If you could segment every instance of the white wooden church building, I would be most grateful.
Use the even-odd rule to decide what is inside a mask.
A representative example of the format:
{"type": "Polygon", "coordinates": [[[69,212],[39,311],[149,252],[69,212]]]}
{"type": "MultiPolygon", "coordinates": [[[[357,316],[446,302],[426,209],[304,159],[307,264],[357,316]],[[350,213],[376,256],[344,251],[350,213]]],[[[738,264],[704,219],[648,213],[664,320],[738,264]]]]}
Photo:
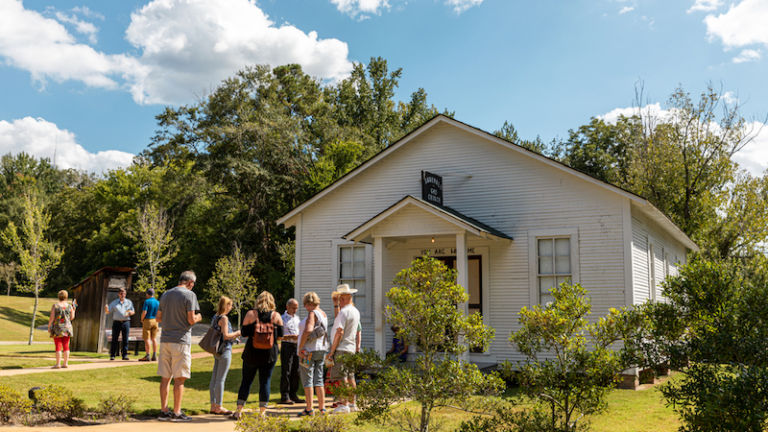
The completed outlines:
{"type": "Polygon", "coordinates": [[[661,296],[660,281],[686,261],[687,252],[698,248],[675,224],[645,199],[570,168],[558,162],[441,114],[396,142],[282,217],[277,223],[296,228],[295,298],[311,290],[320,294],[323,309],[331,311],[330,294],[340,282],[348,283],[359,290],[354,300],[362,315],[363,345],[384,352],[390,347],[391,335],[383,314],[387,293],[397,272],[408,266],[414,258],[428,252],[458,270],[458,281],[471,295],[465,310],[481,312],[486,324],[496,328],[496,339],[485,353],[471,353],[471,361],[485,364],[522,359],[508,341],[509,333],[517,329],[520,308],[548,301],[548,288],[569,278],[588,289],[596,316],[604,315],[609,308],[637,304],[661,296]]]}

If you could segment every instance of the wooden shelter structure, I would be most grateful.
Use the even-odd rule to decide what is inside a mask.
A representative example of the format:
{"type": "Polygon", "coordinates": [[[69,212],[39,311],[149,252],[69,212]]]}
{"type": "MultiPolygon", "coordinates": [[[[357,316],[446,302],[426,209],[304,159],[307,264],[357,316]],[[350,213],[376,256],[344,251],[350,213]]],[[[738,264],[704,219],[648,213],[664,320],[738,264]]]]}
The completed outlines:
{"type": "MultiPolygon", "coordinates": [[[[132,290],[132,283],[135,270],[129,267],[103,267],[69,289],[70,298],[77,300],[78,306],[76,313],[76,319],[72,322],[74,334],[71,343],[71,350],[78,351],[100,352],[109,346],[106,329],[111,329],[112,323],[111,317],[104,313],[104,306],[118,297],[119,288],[125,288],[127,292],[126,297],[132,301],[136,310],[140,308],[145,296],[132,290]]],[[[141,327],[140,314],[136,313],[131,318],[131,327],[141,327]]]]}

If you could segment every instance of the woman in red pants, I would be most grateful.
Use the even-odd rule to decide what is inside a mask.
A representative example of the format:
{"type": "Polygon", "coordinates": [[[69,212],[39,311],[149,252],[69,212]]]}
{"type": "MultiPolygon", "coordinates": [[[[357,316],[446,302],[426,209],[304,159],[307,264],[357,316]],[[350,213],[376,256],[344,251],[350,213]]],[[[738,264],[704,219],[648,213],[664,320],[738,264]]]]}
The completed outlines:
{"type": "Polygon", "coordinates": [[[58,292],[58,302],[53,305],[50,312],[50,317],[48,327],[49,333],[54,340],[56,353],[56,364],[52,367],[55,369],[68,367],[69,351],[69,342],[73,334],[71,321],[75,318],[75,310],[77,306],[76,300],[71,304],[67,303],[68,293],[65,289],[58,292]],[[63,363],[62,360],[62,353],[63,355],[63,363]]]}

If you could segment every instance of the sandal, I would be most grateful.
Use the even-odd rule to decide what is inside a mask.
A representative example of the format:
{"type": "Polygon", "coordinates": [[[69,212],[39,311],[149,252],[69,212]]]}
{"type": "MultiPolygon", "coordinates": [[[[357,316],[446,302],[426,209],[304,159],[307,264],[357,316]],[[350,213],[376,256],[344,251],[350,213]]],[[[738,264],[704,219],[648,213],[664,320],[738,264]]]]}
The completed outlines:
{"type": "Polygon", "coordinates": [[[232,412],[229,416],[230,419],[235,420],[240,420],[242,413],[240,412],[234,411],[236,412],[232,412]]]}
{"type": "Polygon", "coordinates": [[[314,410],[308,410],[304,409],[303,411],[298,414],[299,417],[312,416],[314,415],[314,410]]]}
{"type": "Polygon", "coordinates": [[[54,369],[58,369],[62,367],[58,365],[57,365],[55,365],[50,368],[54,369]]]}
{"type": "Polygon", "coordinates": [[[326,409],[320,409],[319,411],[321,415],[325,415],[327,414],[326,409]]]}
{"type": "Polygon", "coordinates": [[[210,414],[219,415],[232,415],[233,413],[233,411],[224,409],[225,410],[209,411],[210,414]]]}

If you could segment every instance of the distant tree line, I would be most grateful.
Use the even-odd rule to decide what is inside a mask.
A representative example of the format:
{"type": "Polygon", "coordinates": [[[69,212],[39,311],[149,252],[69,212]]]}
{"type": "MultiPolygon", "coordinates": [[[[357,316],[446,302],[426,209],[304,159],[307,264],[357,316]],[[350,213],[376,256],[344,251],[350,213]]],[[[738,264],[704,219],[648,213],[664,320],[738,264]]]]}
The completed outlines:
{"type": "MultiPolygon", "coordinates": [[[[437,114],[454,115],[428,103],[425,89],[418,89],[404,102],[394,98],[403,70],[391,70],[383,58],[372,58],[367,65],[357,64],[349,77],[337,83],[325,83],[306,74],[298,65],[248,67],[227,80],[200,102],[175,108],[167,107],[157,115],[157,133],[130,166],[100,175],[53,167],[50,161],[23,154],[3,156],[0,162],[0,232],[12,222],[21,223],[25,192],[32,191],[51,217],[47,237],[64,252],[59,265],[53,269],[42,287],[47,294],[68,287],[103,265],[139,265],[139,287],[155,286],[190,268],[196,271],[206,294],[218,260],[233,254],[232,245],[237,245],[238,253],[255,261],[250,275],[258,288],[272,291],[282,303],[293,291],[293,232],[275,224],[277,218],[437,114]],[[153,236],[139,222],[149,223],[147,211],[162,218],[167,231],[153,236]],[[140,239],[155,239],[155,250],[140,239]],[[161,265],[149,263],[147,256],[162,261],[161,265]]],[[[727,105],[721,93],[710,87],[695,100],[681,88],[670,96],[667,116],[638,108],[634,115],[611,122],[597,117],[569,132],[568,138],[545,144],[541,139],[523,140],[509,121],[494,133],[498,136],[649,199],[702,246],[704,255],[715,258],[749,258],[762,253],[768,237],[768,176],[751,176],[736,165],[732,156],[754,137],[737,106],[727,105]]],[[[0,245],[0,263],[9,265],[20,260],[6,243],[0,245]]],[[[23,276],[0,278],[0,285],[23,283],[23,276]]]]}

